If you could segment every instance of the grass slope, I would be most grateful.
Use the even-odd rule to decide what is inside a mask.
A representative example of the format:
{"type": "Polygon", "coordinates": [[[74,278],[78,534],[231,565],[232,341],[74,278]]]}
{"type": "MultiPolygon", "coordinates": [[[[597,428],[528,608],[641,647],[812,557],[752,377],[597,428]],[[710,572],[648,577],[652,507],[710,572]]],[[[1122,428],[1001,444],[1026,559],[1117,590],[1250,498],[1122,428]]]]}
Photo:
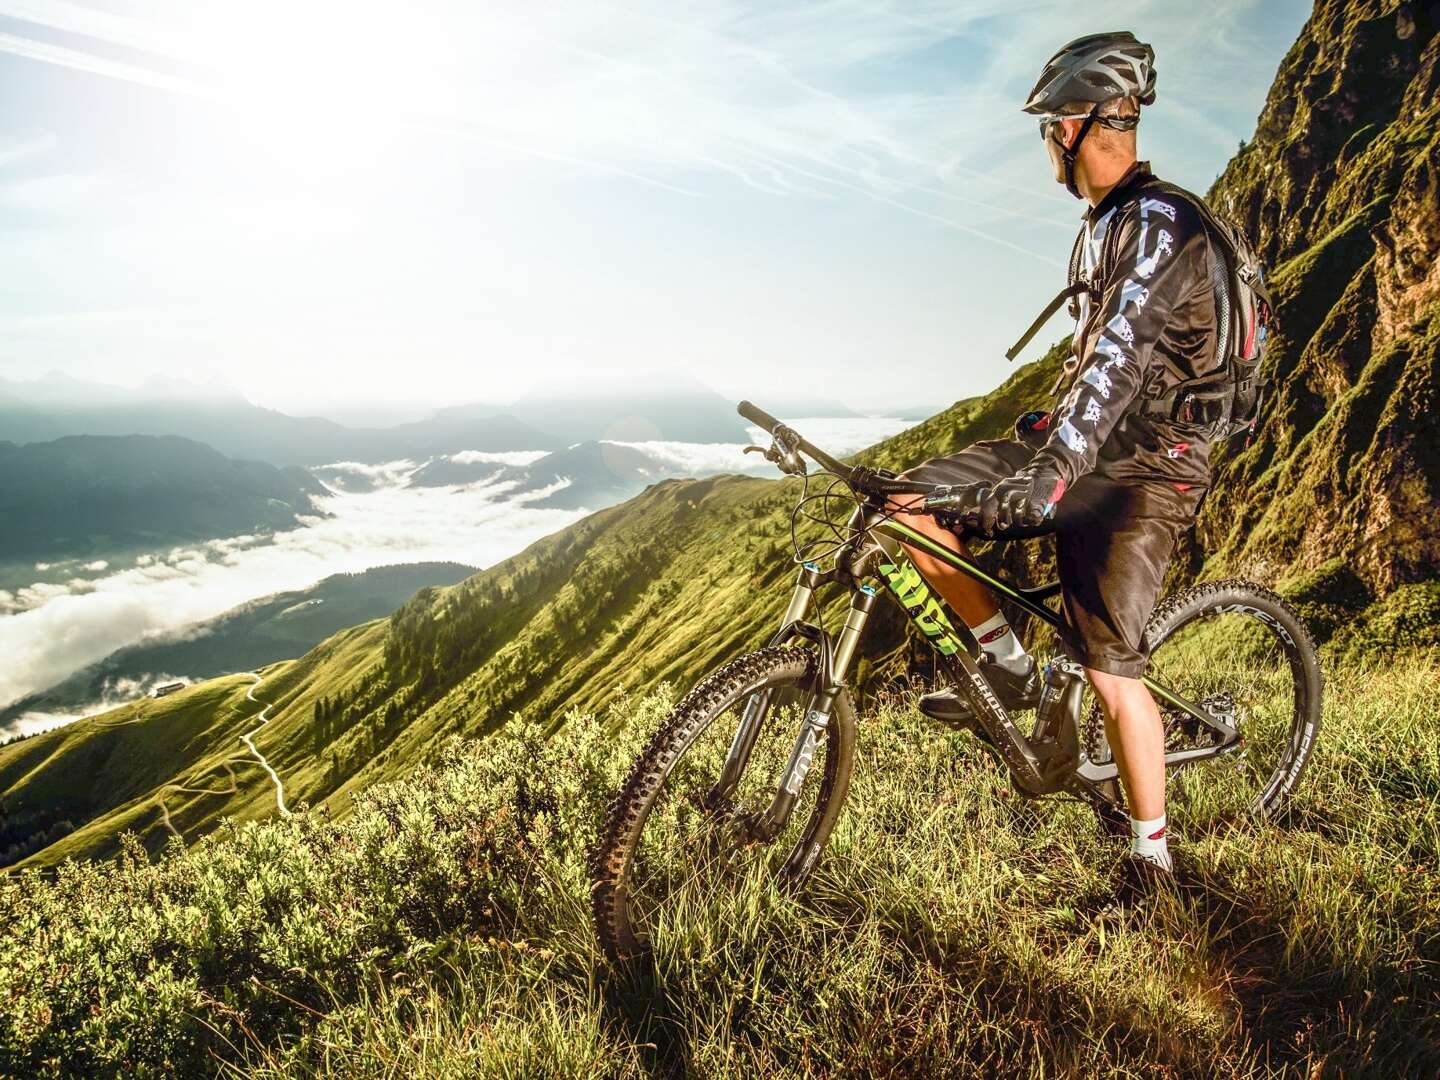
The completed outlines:
{"type": "MultiPolygon", "coordinates": [[[[74,855],[108,854],[118,850],[118,833],[127,828],[158,837],[165,832],[161,810],[167,784],[192,789],[223,773],[221,763],[246,752],[237,739],[259,709],[244,698],[252,679],[234,675],[196,685],[159,700],[148,699],[8,745],[0,754],[0,788],[4,793],[3,837],[7,863],[26,857],[31,838],[64,822],[79,827],[44,850],[46,862],[74,855]]],[[[173,816],[181,803],[194,802],[186,797],[168,807],[173,816]]]]}
{"type": "MultiPolygon", "coordinates": [[[[790,559],[789,516],[799,482],[720,477],[659,483],[625,504],[599,512],[451,588],[423,588],[390,618],[347,629],[293,662],[273,665],[258,696],[274,706],[256,744],[282,776],[290,804],[325,803],[332,814],[345,814],[356,793],[377,782],[399,779],[434,755],[447,737],[492,733],[519,710],[558,723],[565,710],[601,711],[617,698],[667,681],[686,687],[723,660],[762,644],[779,620],[794,572],[790,559]]],[[[113,854],[121,829],[136,829],[148,850],[157,851],[172,835],[164,820],[143,810],[170,785],[194,788],[199,776],[218,777],[236,750],[228,730],[200,761],[181,756],[182,769],[148,771],[149,793],[94,787],[87,812],[68,803],[64,815],[48,814],[47,792],[89,776],[88,759],[62,744],[36,772],[13,774],[6,763],[19,748],[0,748],[0,792],[17,823],[11,843],[26,843],[30,862],[46,866],[66,857],[113,854]],[[61,821],[85,827],[55,843],[61,821]]],[[[1397,641],[1420,647],[1440,647],[1440,586],[1424,583],[1399,587],[1378,601],[1341,555],[1313,570],[1246,562],[1246,570],[1299,602],[1322,639],[1339,632],[1334,652],[1397,641]]],[[[1007,432],[1015,414],[1042,402],[1067,344],[1063,342],[986,396],[968,399],[858,456],[867,463],[897,468],[1007,432]]],[[[193,841],[229,815],[251,817],[274,807],[265,786],[253,782],[193,795],[178,822],[183,837],[193,841]]],[[[896,672],[917,654],[893,608],[886,603],[872,623],[857,672],[862,686],[878,685],[878,673],[896,672]]],[[[987,556],[1024,580],[1050,574],[1046,545],[1002,545],[987,556]]],[[[1229,567],[1231,548],[1222,543],[1213,559],[1176,560],[1171,588],[1192,577],[1219,576],[1229,567]]],[[[1307,272],[1303,264],[1282,269],[1281,282],[1307,272]]],[[[1323,265],[1324,249],[1301,257],[1323,265]]]]}
{"type": "Polygon", "coordinates": [[[1202,889],[1195,898],[1164,902],[1131,925],[1091,917],[1117,849],[1074,803],[1019,801],[972,740],[923,723],[903,700],[866,715],[849,802],[816,875],[797,898],[742,876],[728,890],[694,897],[683,918],[659,936],[654,971],[630,981],[607,969],[595,952],[584,863],[608,793],[668,707],[669,693],[616,699],[602,721],[571,712],[561,738],[547,738],[545,713],[478,743],[450,742],[434,766],[362,794],[344,823],[314,815],[227,825],[188,851],[177,843],[152,862],[137,847],[115,862],[66,864],[52,882],[33,872],[0,881],[0,1072],[9,1075],[498,1076],[909,1077],[949,1075],[1422,1076],[1440,1071],[1440,1027],[1432,1005],[1440,991],[1440,763],[1429,700],[1440,670],[1433,651],[1335,664],[1324,740],[1284,822],[1181,832],[1181,851],[1202,889]]]}

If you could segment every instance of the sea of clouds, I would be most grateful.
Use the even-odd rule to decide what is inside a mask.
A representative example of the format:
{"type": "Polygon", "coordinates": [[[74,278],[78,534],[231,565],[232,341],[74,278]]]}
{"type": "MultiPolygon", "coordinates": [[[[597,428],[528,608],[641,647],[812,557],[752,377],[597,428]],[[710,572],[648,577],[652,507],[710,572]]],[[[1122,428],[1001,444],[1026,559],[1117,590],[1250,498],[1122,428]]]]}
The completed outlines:
{"type": "MultiPolygon", "coordinates": [[[[520,494],[512,484],[486,482],[437,489],[407,485],[418,462],[363,463],[343,462],[315,471],[327,476],[353,475],[358,483],[318,501],[328,516],[304,519],[303,527],[272,535],[235,536],[153,552],[117,569],[93,563],[66,580],[41,582],[0,593],[0,654],[8,659],[0,670],[0,705],[37,692],[126,645],[175,633],[247,601],[279,591],[305,587],[328,575],[399,563],[446,560],[484,568],[601,507],[565,510],[530,506],[564,484],[520,494]]],[[[657,475],[689,477],[728,472],[774,475],[774,468],[759,455],[744,455],[742,444],[628,443],[655,459],[657,475]]],[[[855,451],[905,427],[903,420],[856,419],[795,421],[795,427],[817,444],[839,455],[855,451]]],[[[125,686],[76,716],[34,712],[0,735],[30,733],[104,710],[145,690],[125,686]]],[[[538,454],[463,452],[456,461],[519,465],[535,461],[538,454]]]]}

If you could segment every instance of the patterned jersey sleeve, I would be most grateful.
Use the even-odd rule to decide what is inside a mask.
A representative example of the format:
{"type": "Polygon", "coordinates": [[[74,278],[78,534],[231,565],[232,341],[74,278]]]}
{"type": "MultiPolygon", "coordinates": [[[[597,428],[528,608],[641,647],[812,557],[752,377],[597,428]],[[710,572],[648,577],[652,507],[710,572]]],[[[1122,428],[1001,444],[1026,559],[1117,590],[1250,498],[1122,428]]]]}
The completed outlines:
{"type": "Polygon", "coordinates": [[[1160,197],[1144,196],[1117,214],[1112,226],[1120,229],[1113,264],[1101,286],[1093,347],[1080,360],[1077,377],[1049,423],[1050,434],[1036,458],[1051,461],[1068,484],[1095,468],[1099,449],[1141,389],[1154,347],[1173,309],[1202,281],[1208,281],[1204,231],[1196,210],[1185,201],[1168,195],[1160,197]]]}

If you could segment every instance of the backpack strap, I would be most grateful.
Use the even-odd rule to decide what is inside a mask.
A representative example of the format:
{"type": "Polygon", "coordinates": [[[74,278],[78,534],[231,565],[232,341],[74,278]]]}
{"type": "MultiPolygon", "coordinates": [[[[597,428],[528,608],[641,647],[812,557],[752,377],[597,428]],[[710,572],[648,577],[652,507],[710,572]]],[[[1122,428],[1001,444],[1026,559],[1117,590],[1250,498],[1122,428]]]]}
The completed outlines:
{"type": "Polygon", "coordinates": [[[1073,298],[1085,290],[1089,285],[1080,278],[1081,255],[1085,232],[1083,225],[1077,233],[1068,262],[1067,275],[1067,286],[1054,297],[1031,325],[1005,354],[1007,359],[1013,362],[1043,326],[1067,300],[1071,301],[1072,317],[1078,316],[1078,309],[1074,308],[1073,298]]]}
{"type": "MultiPolygon", "coordinates": [[[[1081,280],[1081,272],[1085,239],[1085,229],[1083,223],[1076,235],[1069,258],[1067,266],[1067,285],[1073,285],[1081,280]]],[[[1078,306],[1072,302],[1071,307],[1072,317],[1078,318],[1078,306]]]]}
{"type": "Polygon", "coordinates": [[[1216,379],[1207,377],[1183,382],[1163,396],[1138,402],[1137,413],[1147,418],[1156,418],[1190,424],[1211,425],[1223,420],[1236,391],[1227,378],[1216,379]]]}
{"type": "Polygon", "coordinates": [[[1007,360],[1013,361],[1041,329],[1044,325],[1067,300],[1089,290],[1089,282],[1082,280],[1069,285],[1056,294],[1030,326],[1006,353],[1007,360]]]}
{"type": "MultiPolygon", "coordinates": [[[[1038,330],[1065,298],[1072,298],[1071,316],[1078,320],[1080,311],[1072,299],[1082,293],[1089,293],[1093,299],[1100,293],[1099,282],[1103,281],[1118,255],[1120,229],[1118,223],[1120,217],[1136,200],[1132,197],[1115,205],[1096,265],[1088,279],[1081,277],[1083,247],[1086,236],[1084,225],[1079,231],[1072,249],[1068,273],[1070,285],[1052,301],[1046,311],[1027,331],[1007,355],[1011,360],[1038,330]]],[[[1051,396],[1057,396],[1064,392],[1068,380],[1072,379],[1079,366],[1080,358],[1072,349],[1071,356],[1062,367],[1050,389],[1051,396]]]]}
{"type": "MultiPolygon", "coordinates": [[[[1259,377],[1258,369],[1249,370],[1239,377],[1230,364],[1222,364],[1214,370],[1179,383],[1165,395],[1140,401],[1137,410],[1141,416],[1206,425],[1215,425],[1225,419],[1230,405],[1237,395],[1248,392],[1259,377]]],[[[1164,181],[1156,180],[1147,187],[1184,200],[1198,213],[1209,239],[1219,248],[1226,267],[1227,289],[1239,276],[1240,255],[1228,228],[1217,217],[1205,201],[1164,181]]],[[[1256,275],[1242,282],[1268,308],[1268,317],[1274,319],[1275,305],[1260,275],[1256,275]]]]}
{"type": "MultiPolygon", "coordinates": [[[[1196,210],[1205,225],[1210,236],[1218,243],[1231,274],[1236,274],[1239,256],[1228,230],[1205,201],[1165,181],[1155,180],[1151,187],[1182,198],[1196,210]]],[[[1243,282],[1267,307],[1272,317],[1275,311],[1275,304],[1262,278],[1258,275],[1243,282]]]]}

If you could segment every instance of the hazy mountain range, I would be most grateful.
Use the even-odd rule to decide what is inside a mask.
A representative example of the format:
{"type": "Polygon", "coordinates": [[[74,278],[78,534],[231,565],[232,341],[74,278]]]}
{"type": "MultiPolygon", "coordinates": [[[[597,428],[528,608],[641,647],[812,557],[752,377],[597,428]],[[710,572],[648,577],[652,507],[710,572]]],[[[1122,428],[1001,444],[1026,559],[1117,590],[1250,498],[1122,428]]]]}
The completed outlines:
{"type": "Polygon", "coordinates": [[[69,435],[175,435],[203,442],[228,456],[278,465],[318,465],[339,461],[380,462],[404,459],[420,460],[463,451],[551,450],[594,439],[736,442],[745,440],[745,426],[729,401],[683,374],[617,383],[601,392],[532,394],[503,409],[489,404],[466,404],[438,409],[422,420],[380,428],[351,428],[320,417],[298,417],[252,404],[234,390],[153,381],[133,390],[77,380],[54,372],[40,380],[21,382],[0,380],[0,440],[21,444],[52,440],[69,435]]]}
{"type": "Polygon", "coordinates": [[[517,493],[539,491],[565,482],[565,486],[529,504],[533,506],[563,508],[590,507],[621,500],[664,477],[654,458],[638,447],[591,440],[546,455],[529,464],[513,465],[463,458],[440,458],[432,461],[413,474],[409,482],[419,487],[433,487],[480,482],[511,483],[517,493]]]}
{"type": "Polygon", "coordinates": [[[202,443],[173,436],[70,436],[27,445],[0,442],[0,560],[68,558],[107,554],[116,550],[295,527],[300,515],[319,515],[323,512],[310,500],[326,490],[302,468],[281,468],[255,461],[233,460],[202,443]]]}

